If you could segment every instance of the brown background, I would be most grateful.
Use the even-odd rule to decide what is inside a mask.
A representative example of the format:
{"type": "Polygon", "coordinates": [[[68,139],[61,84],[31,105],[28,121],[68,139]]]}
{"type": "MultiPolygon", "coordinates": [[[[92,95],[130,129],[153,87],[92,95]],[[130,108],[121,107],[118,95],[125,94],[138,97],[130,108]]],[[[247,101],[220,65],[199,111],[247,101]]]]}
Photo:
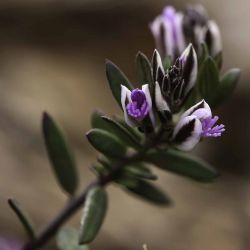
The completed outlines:
{"type": "MultiPolygon", "coordinates": [[[[19,223],[5,204],[8,196],[15,197],[30,214],[36,227],[40,228],[53,217],[66,201],[66,197],[58,188],[46,156],[40,129],[41,114],[45,110],[49,111],[66,131],[76,156],[81,177],[81,189],[94,177],[88,168],[95,158],[96,153],[87,143],[84,134],[89,128],[89,118],[93,110],[99,108],[109,114],[120,112],[107,86],[104,69],[104,59],[108,58],[117,63],[134,83],[136,81],[134,69],[134,56],[139,49],[150,56],[154,48],[154,43],[148,28],[148,24],[165,4],[173,4],[173,2],[157,1],[111,1],[106,0],[78,1],[49,0],[31,1],[0,1],[0,234],[23,240],[25,236],[19,223]]],[[[159,184],[175,200],[175,207],[165,209],[155,207],[127,195],[115,186],[109,186],[110,201],[107,217],[100,233],[95,241],[91,246],[91,250],[140,250],[143,243],[147,243],[150,250],[248,250],[250,243],[250,196],[249,145],[250,141],[249,128],[249,71],[250,33],[248,27],[250,20],[250,2],[242,0],[201,1],[221,27],[224,47],[224,71],[230,67],[240,67],[242,71],[241,82],[233,98],[218,111],[227,130],[221,139],[204,142],[196,151],[220,169],[222,176],[214,185],[203,185],[172,175],[157,171],[160,177],[159,184]]],[[[78,228],[80,212],[68,223],[78,228]]],[[[182,9],[183,1],[175,1],[174,5],[182,9]]],[[[46,249],[55,249],[52,242],[46,249]]]]}

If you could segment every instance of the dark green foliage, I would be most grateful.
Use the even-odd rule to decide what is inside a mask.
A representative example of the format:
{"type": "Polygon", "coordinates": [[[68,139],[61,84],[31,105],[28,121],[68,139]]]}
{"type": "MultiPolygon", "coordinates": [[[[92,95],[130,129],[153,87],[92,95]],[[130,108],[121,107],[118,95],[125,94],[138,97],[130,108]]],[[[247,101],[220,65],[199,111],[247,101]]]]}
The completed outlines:
{"type": "Polygon", "coordinates": [[[198,158],[176,150],[170,149],[167,151],[159,151],[153,150],[147,153],[145,157],[145,161],[152,163],[162,169],[168,171],[191,178],[197,181],[204,182],[210,182],[218,177],[217,171],[208,164],[202,160],[198,158]]]}
{"type": "Polygon", "coordinates": [[[148,59],[143,53],[139,52],[138,53],[136,57],[136,65],[137,73],[140,85],[149,84],[149,88],[151,92],[152,93],[153,93],[154,85],[152,73],[151,64],[148,59]]]}
{"type": "Polygon", "coordinates": [[[118,138],[114,135],[104,130],[100,129],[91,129],[86,135],[89,141],[94,148],[105,155],[112,157],[118,158],[122,158],[124,157],[126,152],[126,148],[119,138],[118,138]]]}
{"type": "Polygon", "coordinates": [[[8,201],[9,206],[10,206],[15,213],[19,220],[23,226],[27,234],[31,240],[35,238],[35,232],[32,223],[30,219],[23,209],[20,206],[16,200],[9,198],[8,201]]]}
{"type": "Polygon", "coordinates": [[[132,89],[132,86],[129,81],[125,75],[115,64],[108,60],[106,60],[106,74],[109,84],[111,90],[114,97],[120,106],[121,108],[121,85],[123,85],[127,87],[128,89],[132,89]]]}
{"type": "Polygon", "coordinates": [[[79,244],[85,244],[90,242],[93,241],[97,234],[103,222],[105,215],[107,207],[107,196],[105,190],[102,188],[97,186],[89,190],[87,196],[84,207],[81,222],[79,240],[79,244]]]}
{"type": "Polygon", "coordinates": [[[47,151],[55,174],[62,188],[71,195],[75,194],[78,184],[78,179],[76,167],[74,158],[70,149],[64,137],[62,132],[50,116],[46,113],[44,113],[43,118],[42,124],[43,128],[43,133],[47,151]]]}
{"type": "Polygon", "coordinates": [[[166,196],[166,194],[157,187],[154,185],[146,181],[142,180],[138,180],[131,183],[122,183],[128,191],[143,199],[156,205],[165,206],[166,206],[171,204],[171,200],[166,196]]]}

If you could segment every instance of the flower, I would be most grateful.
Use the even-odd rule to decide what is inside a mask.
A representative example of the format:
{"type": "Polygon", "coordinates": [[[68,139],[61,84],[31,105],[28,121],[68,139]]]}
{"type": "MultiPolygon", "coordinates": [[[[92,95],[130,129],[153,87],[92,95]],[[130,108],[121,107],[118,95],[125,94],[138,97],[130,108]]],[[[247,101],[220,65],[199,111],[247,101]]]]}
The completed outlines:
{"type": "Polygon", "coordinates": [[[221,36],[219,28],[215,21],[210,19],[205,9],[202,5],[188,5],[184,11],[185,12],[177,12],[172,6],[168,6],[164,8],[162,13],[156,17],[150,25],[150,29],[152,33],[155,40],[156,47],[163,59],[167,56],[170,56],[173,62],[179,57],[184,50],[188,43],[192,43],[199,56],[202,52],[201,48],[201,44],[204,43],[206,44],[208,48],[209,54],[213,57],[217,56],[222,51],[222,47],[221,36]]]}
{"type": "Polygon", "coordinates": [[[165,72],[163,68],[161,59],[159,54],[156,49],[153,56],[152,68],[153,66],[153,76],[155,83],[155,97],[154,97],[156,109],[162,114],[171,113],[177,113],[186,99],[188,95],[194,86],[197,78],[198,66],[197,59],[197,55],[191,43],[188,46],[181,55],[171,67],[165,72]]]}
{"type": "Polygon", "coordinates": [[[20,250],[22,249],[21,244],[21,243],[16,240],[4,237],[0,237],[0,249],[3,250],[20,250]]]}
{"type": "Polygon", "coordinates": [[[171,6],[167,6],[160,15],[156,17],[152,23],[150,24],[150,28],[155,40],[157,48],[163,58],[169,56],[174,60],[181,54],[185,47],[185,43],[182,25],[183,21],[183,14],[178,12],[171,6]]]}
{"type": "Polygon", "coordinates": [[[189,5],[184,12],[183,23],[183,27],[186,40],[192,42],[197,50],[200,52],[200,45],[205,42],[208,47],[209,54],[213,57],[217,55],[222,51],[222,47],[221,36],[219,28],[215,21],[210,19],[206,11],[202,5],[189,5]]]}
{"type": "Polygon", "coordinates": [[[173,136],[173,141],[176,147],[177,148],[184,151],[188,151],[194,148],[195,145],[199,142],[201,138],[212,137],[219,137],[225,131],[225,127],[223,124],[215,125],[219,118],[216,116],[212,117],[212,113],[210,108],[208,104],[203,100],[198,103],[183,113],[174,129],[173,136]]]}
{"type": "Polygon", "coordinates": [[[138,89],[138,88],[131,91],[125,86],[121,84],[121,102],[124,113],[124,117],[127,124],[132,127],[137,126],[146,118],[149,117],[153,126],[155,123],[154,115],[152,109],[152,102],[151,98],[148,84],[142,85],[142,89],[138,89]]]}

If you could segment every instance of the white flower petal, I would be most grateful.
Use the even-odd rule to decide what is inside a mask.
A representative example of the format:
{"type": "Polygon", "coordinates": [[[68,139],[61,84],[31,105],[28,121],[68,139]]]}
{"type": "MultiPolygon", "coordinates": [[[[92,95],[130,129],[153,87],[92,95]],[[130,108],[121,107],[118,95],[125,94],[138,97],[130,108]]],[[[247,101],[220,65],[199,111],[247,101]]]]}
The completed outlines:
{"type": "Polygon", "coordinates": [[[155,104],[158,111],[170,111],[170,109],[167,103],[164,99],[162,95],[160,87],[158,82],[156,82],[155,85],[155,104]]]}
{"type": "Polygon", "coordinates": [[[203,100],[193,106],[191,107],[186,111],[182,114],[180,119],[182,119],[184,117],[192,115],[197,109],[203,108],[207,110],[207,112],[211,118],[212,114],[211,110],[209,106],[205,101],[206,100],[203,100]]]}
{"type": "Polygon", "coordinates": [[[149,107],[149,116],[153,126],[157,125],[156,124],[155,118],[152,107],[152,101],[150,93],[149,86],[150,85],[146,84],[142,86],[142,90],[144,93],[145,94],[147,103],[149,107]]]}
{"type": "Polygon", "coordinates": [[[218,26],[215,21],[211,20],[209,20],[207,24],[208,25],[208,29],[211,34],[212,38],[211,54],[212,56],[216,56],[218,53],[222,51],[222,41],[220,31],[218,26]]]}
{"type": "Polygon", "coordinates": [[[190,43],[184,51],[180,57],[180,61],[182,62],[182,67],[184,68],[186,62],[190,53],[192,53],[193,57],[192,60],[193,62],[192,69],[189,73],[189,79],[187,83],[186,84],[185,91],[185,95],[189,93],[189,92],[194,86],[197,78],[198,72],[198,64],[197,55],[194,48],[193,47],[191,43],[190,43]]]}
{"type": "Polygon", "coordinates": [[[127,112],[126,105],[127,103],[131,102],[131,92],[126,86],[122,85],[121,86],[121,102],[122,108],[124,112],[124,118],[126,122],[129,126],[134,127],[136,125],[134,121],[129,116],[127,112]]]}
{"type": "Polygon", "coordinates": [[[202,131],[202,125],[199,119],[195,118],[197,117],[192,115],[183,118],[178,122],[174,130],[173,136],[173,140],[176,144],[175,147],[181,150],[186,151],[192,150],[194,147],[200,140],[201,135],[202,131]]]}

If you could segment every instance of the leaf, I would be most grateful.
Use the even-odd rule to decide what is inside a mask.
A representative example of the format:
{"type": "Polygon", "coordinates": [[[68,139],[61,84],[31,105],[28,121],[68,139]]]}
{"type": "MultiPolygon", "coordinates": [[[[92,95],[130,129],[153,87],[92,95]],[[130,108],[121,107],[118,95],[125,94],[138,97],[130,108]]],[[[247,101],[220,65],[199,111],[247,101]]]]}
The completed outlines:
{"type": "Polygon", "coordinates": [[[216,55],[215,54],[214,59],[216,63],[219,70],[221,70],[223,63],[223,58],[222,51],[220,52],[216,55]]]}
{"type": "Polygon", "coordinates": [[[128,134],[129,133],[139,142],[141,141],[143,137],[141,133],[137,128],[133,128],[128,125],[124,120],[117,118],[116,119],[116,120],[123,128],[127,130],[128,134]]]}
{"type": "Polygon", "coordinates": [[[214,97],[215,94],[218,86],[219,84],[219,74],[217,65],[216,65],[214,60],[209,56],[203,63],[201,66],[198,77],[199,91],[203,99],[204,98],[210,105],[210,103],[214,97]]]}
{"type": "Polygon", "coordinates": [[[78,240],[79,235],[77,230],[72,228],[64,228],[60,230],[56,237],[57,246],[59,249],[60,250],[87,250],[89,249],[87,245],[79,245],[78,240]]]}
{"type": "Polygon", "coordinates": [[[102,116],[106,115],[105,114],[99,111],[94,111],[91,116],[91,127],[94,128],[106,130],[110,132],[110,128],[109,124],[102,119],[102,116]]]}
{"type": "Polygon", "coordinates": [[[135,182],[130,186],[131,185],[126,186],[126,189],[130,192],[143,199],[154,204],[163,206],[170,205],[171,203],[171,201],[159,188],[152,184],[143,180],[138,180],[135,182]]]}
{"type": "Polygon", "coordinates": [[[63,134],[59,128],[49,115],[50,114],[44,113],[42,122],[43,128],[43,133],[45,141],[47,152],[49,157],[52,164],[53,169],[58,181],[63,189],[67,192],[72,195],[74,194],[77,188],[78,184],[78,179],[76,167],[74,158],[70,149],[63,135],[63,134]]]}
{"type": "Polygon", "coordinates": [[[163,61],[163,66],[165,71],[167,71],[170,67],[172,64],[171,56],[166,56],[163,61]]]}
{"type": "Polygon", "coordinates": [[[119,158],[124,156],[126,152],[126,148],[118,138],[112,134],[108,132],[101,129],[92,129],[86,134],[87,138],[94,148],[96,149],[105,155],[112,157],[119,158]]]}
{"type": "Polygon", "coordinates": [[[106,60],[106,74],[109,84],[111,90],[113,95],[120,106],[121,108],[121,85],[123,85],[127,87],[127,88],[131,90],[133,88],[126,76],[124,74],[115,64],[108,60],[106,60]]]}
{"type": "Polygon", "coordinates": [[[20,206],[17,201],[11,198],[9,198],[8,201],[9,206],[10,206],[16,215],[23,226],[27,234],[31,240],[35,239],[35,232],[31,221],[27,214],[26,214],[20,206]]]}
{"type": "Polygon", "coordinates": [[[138,164],[138,163],[135,165],[131,165],[124,167],[123,171],[123,175],[127,176],[128,177],[138,178],[141,179],[156,180],[159,178],[151,172],[151,170],[144,165],[142,164],[138,164]]]}
{"type": "Polygon", "coordinates": [[[201,54],[199,60],[199,65],[198,63],[199,67],[200,67],[209,56],[208,48],[206,44],[204,43],[202,43],[201,46],[201,54]]]}
{"type": "Polygon", "coordinates": [[[127,145],[138,149],[142,147],[141,146],[138,140],[134,136],[133,134],[132,134],[117,122],[106,116],[103,116],[101,117],[106,124],[110,128],[107,130],[115,135],[123,142],[127,145]]]}
{"type": "Polygon", "coordinates": [[[217,89],[216,94],[213,100],[212,99],[212,104],[211,104],[213,108],[217,107],[224,103],[232,94],[234,91],[237,84],[239,80],[240,74],[240,70],[236,68],[232,68],[234,69],[231,69],[223,75],[220,81],[220,83],[217,89]]]}
{"type": "Polygon", "coordinates": [[[204,182],[210,182],[214,180],[214,179],[218,177],[218,172],[207,163],[200,159],[189,155],[179,151],[171,149],[167,151],[154,151],[148,152],[145,156],[144,160],[148,162],[152,163],[162,169],[168,171],[191,178],[197,181],[204,182]]]}
{"type": "Polygon", "coordinates": [[[138,53],[136,56],[136,65],[137,73],[140,85],[149,84],[151,94],[154,88],[154,83],[153,79],[152,72],[151,64],[147,57],[143,53],[139,52],[138,53]]]}
{"type": "Polygon", "coordinates": [[[103,222],[106,213],[107,205],[107,197],[106,193],[104,189],[100,187],[93,187],[88,193],[86,199],[83,211],[83,215],[82,216],[80,229],[79,244],[85,244],[90,242],[93,241],[97,234],[103,222]]]}

